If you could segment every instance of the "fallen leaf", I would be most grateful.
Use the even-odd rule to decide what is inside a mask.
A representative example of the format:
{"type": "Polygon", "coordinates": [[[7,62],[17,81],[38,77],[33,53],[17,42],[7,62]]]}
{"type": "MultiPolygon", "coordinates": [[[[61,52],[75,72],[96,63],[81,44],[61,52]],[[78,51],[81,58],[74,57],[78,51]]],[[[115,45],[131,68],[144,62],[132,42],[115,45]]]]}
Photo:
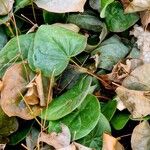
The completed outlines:
{"type": "Polygon", "coordinates": [[[38,105],[30,106],[31,110],[29,110],[29,109],[25,103],[22,96],[23,96],[23,93],[25,93],[27,89],[26,90],[26,86],[28,83],[26,75],[27,72],[31,74],[33,74],[27,65],[28,64],[22,64],[25,62],[21,63],[20,63],[12,65],[10,68],[8,68],[4,75],[2,80],[3,82],[3,88],[1,92],[1,95],[0,104],[3,110],[9,117],[12,116],[17,116],[27,120],[35,118],[35,116],[39,115],[41,111],[41,109],[38,105]],[[26,69],[24,68],[25,66],[26,68],[26,69]],[[32,113],[31,111],[32,109],[32,113]]]}
{"type": "Polygon", "coordinates": [[[3,83],[0,79],[0,93],[3,87],[3,83]]]}
{"type": "Polygon", "coordinates": [[[27,93],[25,94],[24,98],[27,103],[27,104],[32,105],[34,105],[39,104],[39,100],[36,86],[35,84],[31,82],[32,83],[30,83],[26,86],[28,89],[27,93]]]}
{"type": "Polygon", "coordinates": [[[13,6],[14,0],[1,0],[0,3],[0,15],[4,15],[8,14],[11,10],[13,6]]]}
{"type": "Polygon", "coordinates": [[[47,144],[52,146],[56,149],[58,149],[66,147],[70,145],[71,137],[71,135],[68,127],[62,124],[61,126],[62,128],[62,132],[60,133],[52,132],[48,134],[47,134],[43,132],[42,131],[38,139],[39,142],[43,142],[47,143],[47,144]]]}
{"type": "Polygon", "coordinates": [[[146,29],[148,26],[150,22],[150,10],[145,10],[147,11],[141,12],[140,13],[141,22],[144,28],[146,29]]]}
{"type": "Polygon", "coordinates": [[[103,145],[102,150],[124,150],[124,147],[120,144],[118,140],[112,136],[108,134],[104,133],[103,136],[103,145]]]}
{"type": "Polygon", "coordinates": [[[51,12],[59,13],[72,12],[83,12],[84,10],[83,8],[86,1],[87,0],[71,0],[73,1],[67,0],[41,0],[43,1],[39,0],[36,0],[35,2],[38,7],[48,11],[51,12]]]}
{"type": "Polygon", "coordinates": [[[127,13],[131,13],[139,11],[143,11],[149,9],[150,7],[150,0],[132,0],[131,2],[129,1],[128,5],[126,2],[126,6],[125,11],[127,13]]]}
{"type": "Polygon", "coordinates": [[[130,76],[128,76],[123,80],[122,85],[123,86],[129,89],[134,90],[149,91],[150,89],[150,77],[149,79],[150,71],[150,64],[145,64],[143,65],[142,65],[133,70],[129,75],[130,76]]]}
{"type": "Polygon", "coordinates": [[[130,90],[121,86],[116,89],[116,91],[117,95],[123,103],[125,107],[129,110],[133,117],[134,118],[138,118],[146,116],[150,114],[150,92],[146,91],[142,91],[130,90]]]}
{"type": "Polygon", "coordinates": [[[148,122],[147,121],[143,121],[143,122],[136,126],[133,131],[131,138],[131,144],[132,150],[149,150],[150,146],[150,126],[148,122]]]}
{"type": "Polygon", "coordinates": [[[135,25],[134,28],[134,29],[131,33],[131,35],[133,35],[137,38],[137,42],[136,42],[138,46],[139,50],[140,48],[141,53],[141,57],[140,57],[144,62],[145,63],[150,63],[150,32],[145,30],[140,26],[135,25]]]}
{"type": "MultiPolygon", "coordinates": [[[[37,90],[40,101],[40,106],[46,106],[46,100],[44,95],[44,91],[42,77],[40,72],[35,79],[37,90]]],[[[46,93],[45,92],[45,94],[46,94],[46,93]]]]}

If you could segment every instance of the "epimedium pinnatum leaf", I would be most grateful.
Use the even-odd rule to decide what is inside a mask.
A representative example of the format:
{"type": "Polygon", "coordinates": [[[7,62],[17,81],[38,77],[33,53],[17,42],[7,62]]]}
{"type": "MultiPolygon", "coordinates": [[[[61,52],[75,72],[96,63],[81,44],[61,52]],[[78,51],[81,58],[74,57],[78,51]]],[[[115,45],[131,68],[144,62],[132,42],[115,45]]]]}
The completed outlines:
{"type": "Polygon", "coordinates": [[[77,108],[84,100],[87,95],[89,92],[91,86],[92,78],[93,77],[88,76],[84,76],[69,90],[60,96],[54,99],[49,105],[47,109],[43,110],[40,117],[43,119],[52,120],[57,120],[67,115],[77,108]]]}
{"type": "Polygon", "coordinates": [[[123,7],[120,2],[116,1],[108,5],[105,11],[105,17],[107,26],[109,30],[109,31],[114,32],[121,32],[126,30],[133,25],[139,20],[139,18],[138,14],[134,13],[130,14],[125,14],[124,11],[123,7]]]}
{"type": "Polygon", "coordinates": [[[28,59],[30,65],[33,70],[36,68],[36,71],[40,71],[44,74],[42,75],[49,77],[53,75],[54,76],[60,75],[64,70],[67,66],[71,57],[73,57],[80,53],[85,49],[87,41],[87,38],[84,36],[64,28],[56,25],[43,25],[41,26],[40,26],[36,33],[34,41],[33,49],[30,50],[34,51],[32,53],[32,60],[28,59]]]}
{"type": "Polygon", "coordinates": [[[71,132],[72,138],[72,140],[76,140],[81,138],[85,136],[91,132],[97,124],[99,120],[100,114],[100,104],[98,100],[94,95],[90,94],[88,94],[80,106],[76,109],[70,114],[66,116],[59,120],[58,120],[53,123],[52,124],[50,120],[49,129],[47,130],[52,131],[54,129],[52,125],[54,125],[58,130],[58,125],[62,123],[68,126],[71,132]],[[89,113],[90,112],[92,113],[89,113]]]}

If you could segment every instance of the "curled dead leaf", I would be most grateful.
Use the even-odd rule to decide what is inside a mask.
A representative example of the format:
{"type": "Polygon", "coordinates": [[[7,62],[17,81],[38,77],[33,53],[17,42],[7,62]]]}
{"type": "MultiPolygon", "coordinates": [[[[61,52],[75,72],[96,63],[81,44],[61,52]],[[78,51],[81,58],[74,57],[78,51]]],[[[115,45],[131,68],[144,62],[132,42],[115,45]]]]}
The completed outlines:
{"type": "Polygon", "coordinates": [[[27,120],[35,118],[35,116],[39,115],[41,111],[41,108],[37,105],[27,107],[25,100],[24,102],[23,94],[27,91],[26,86],[27,85],[29,81],[27,79],[28,77],[26,76],[30,76],[29,74],[32,74],[32,73],[27,64],[20,63],[12,65],[10,68],[8,68],[4,75],[2,80],[3,82],[3,87],[1,93],[1,95],[0,104],[3,110],[9,117],[12,116],[17,116],[27,120]],[[27,73],[28,73],[28,75],[26,74],[27,73]],[[30,109],[28,108],[30,107],[30,109]]]}
{"type": "Polygon", "coordinates": [[[117,139],[112,136],[108,134],[104,133],[103,136],[103,145],[102,150],[124,150],[124,147],[119,143],[117,139]]]}
{"type": "Polygon", "coordinates": [[[150,22],[150,10],[147,10],[140,13],[141,22],[144,28],[146,29],[148,26],[150,22]]]}
{"type": "Polygon", "coordinates": [[[42,131],[38,139],[39,142],[43,142],[47,143],[47,144],[52,146],[56,149],[58,149],[66,147],[70,145],[71,135],[68,127],[62,124],[62,131],[63,132],[59,133],[54,132],[47,134],[43,132],[42,131]]]}
{"type": "Polygon", "coordinates": [[[129,1],[131,0],[125,0],[126,2],[125,11],[126,13],[130,13],[135,12],[142,11],[146,10],[150,8],[150,0],[135,0],[129,1]]]}
{"type": "Polygon", "coordinates": [[[27,104],[32,105],[40,104],[39,103],[39,99],[37,89],[35,84],[31,82],[32,83],[30,83],[25,87],[29,89],[28,90],[26,94],[25,93],[24,98],[27,104]]]}
{"type": "Polygon", "coordinates": [[[136,126],[133,131],[131,138],[131,144],[132,150],[149,150],[150,146],[150,126],[148,122],[147,121],[143,121],[143,122],[136,126]]]}
{"type": "Polygon", "coordinates": [[[3,83],[0,79],[0,93],[3,87],[3,83]]]}
{"type": "Polygon", "coordinates": [[[150,92],[146,91],[140,91],[130,90],[121,86],[116,89],[116,91],[117,95],[123,103],[125,107],[129,110],[133,117],[134,118],[138,118],[146,116],[150,114],[150,92]]]}

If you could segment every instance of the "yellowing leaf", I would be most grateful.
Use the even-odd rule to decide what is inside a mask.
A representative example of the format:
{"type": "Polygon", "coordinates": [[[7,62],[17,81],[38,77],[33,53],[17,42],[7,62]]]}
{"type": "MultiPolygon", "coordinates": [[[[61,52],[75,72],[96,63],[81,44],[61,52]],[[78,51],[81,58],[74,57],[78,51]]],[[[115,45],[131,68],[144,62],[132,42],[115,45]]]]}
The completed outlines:
{"type": "Polygon", "coordinates": [[[120,99],[126,107],[131,113],[133,117],[134,118],[138,118],[143,117],[150,114],[150,92],[148,91],[142,91],[130,90],[121,86],[117,88],[116,91],[117,94],[120,99]]]}
{"type": "Polygon", "coordinates": [[[37,6],[41,8],[50,12],[60,13],[71,12],[82,12],[84,11],[83,8],[86,1],[87,0],[36,0],[35,2],[37,6]]]}
{"type": "Polygon", "coordinates": [[[143,122],[136,126],[133,131],[131,138],[131,144],[132,150],[149,150],[150,146],[150,126],[148,122],[147,121],[143,121],[143,122]]]}
{"type": "Polygon", "coordinates": [[[102,150],[124,150],[124,147],[119,143],[117,139],[112,136],[108,134],[104,133],[103,136],[103,145],[102,150]]]}

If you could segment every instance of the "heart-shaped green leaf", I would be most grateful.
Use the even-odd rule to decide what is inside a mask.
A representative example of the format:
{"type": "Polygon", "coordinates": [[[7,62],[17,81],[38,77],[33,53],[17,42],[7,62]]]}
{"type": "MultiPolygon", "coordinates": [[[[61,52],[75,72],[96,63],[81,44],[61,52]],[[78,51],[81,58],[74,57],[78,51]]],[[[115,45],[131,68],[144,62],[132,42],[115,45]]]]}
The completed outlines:
{"type": "MultiPolygon", "coordinates": [[[[90,95],[90,93],[84,100],[82,104],[74,111],[70,114],[66,116],[60,120],[58,120],[58,124],[61,123],[62,123],[68,126],[70,130],[72,135],[72,139],[75,140],[79,139],[85,136],[92,131],[98,122],[100,115],[100,104],[96,97],[94,95],[90,95]],[[90,112],[92,113],[89,113],[90,112]]],[[[53,129],[52,128],[51,123],[50,121],[49,128],[53,129]]],[[[56,125],[56,122],[55,123],[56,125]]]]}
{"type": "Polygon", "coordinates": [[[92,80],[92,77],[87,77],[85,76],[76,83],[77,84],[65,93],[60,96],[52,101],[49,105],[48,109],[46,109],[42,112],[41,117],[42,119],[53,120],[57,120],[67,115],[77,108],[83,101],[89,92],[92,80]]]}
{"type": "Polygon", "coordinates": [[[62,73],[67,66],[71,57],[75,56],[80,53],[85,49],[87,41],[86,37],[84,36],[69,30],[59,26],[53,25],[43,25],[37,30],[34,41],[33,49],[29,49],[33,51],[32,53],[33,55],[28,60],[31,67],[33,69],[37,68],[36,69],[36,71],[40,71],[46,76],[52,76],[52,75],[56,76],[62,73]],[[31,66],[36,66],[34,67],[31,66]]]}
{"type": "Polygon", "coordinates": [[[123,7],[120,2],[116,1],[112,3],[108,6],[107,7],[105,11],[106,21],[107,26],[110,31],[115,32],[120,32],[124,31],[133,25],[139,20],[139,16],[135,13],[129,14],[125,14],[124,11],[123,7]]]}

